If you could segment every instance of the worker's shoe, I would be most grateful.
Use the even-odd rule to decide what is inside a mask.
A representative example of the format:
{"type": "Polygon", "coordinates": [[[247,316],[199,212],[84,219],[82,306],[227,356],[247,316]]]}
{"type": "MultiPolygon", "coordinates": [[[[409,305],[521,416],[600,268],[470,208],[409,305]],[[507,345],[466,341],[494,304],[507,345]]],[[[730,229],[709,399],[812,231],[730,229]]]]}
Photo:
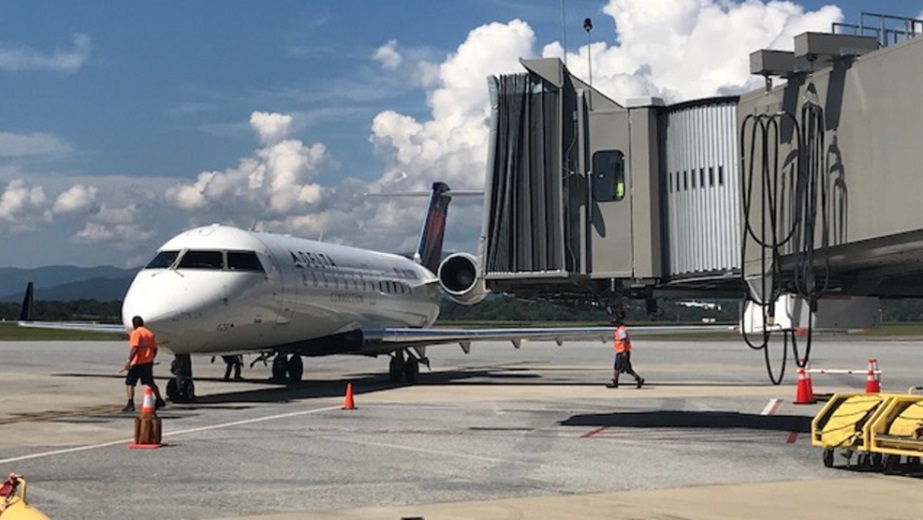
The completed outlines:
{"type": "Polygon", "coordinates": [[[167,403],[161,398],[157,398],[155,402],[155,409],[159,409],[164,407],[167,403]]]}
{"type": "Polygon", "coordinates": [[[133,412],[135,411],[135,407],[134,402],[130,401],[122,408],[121,412],[133,412]]]}
{"type": "Polygon", "coordinates": [[[611,382],[606,384],[606,387],[615,389],[618,388],[618,383],[616,380],[612,380],[611,382]]]}
{"type": "Polygon", "coordinates": [[[645,381],[645,379],[640,377],[636,379],[636,387],[640,389],[643,385],[645,381]]]}

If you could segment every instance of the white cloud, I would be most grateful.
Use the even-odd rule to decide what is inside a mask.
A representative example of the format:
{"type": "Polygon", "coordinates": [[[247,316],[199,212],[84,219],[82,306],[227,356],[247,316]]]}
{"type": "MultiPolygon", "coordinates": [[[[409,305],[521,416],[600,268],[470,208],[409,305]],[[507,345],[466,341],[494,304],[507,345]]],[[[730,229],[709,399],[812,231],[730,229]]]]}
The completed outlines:
{"type": "Polygon", "coordinates": [[[401,65],[403,58],[397,49],[397,40],[390,40],[390,41],[378,48],[374,54],[374,59],[380,63],[384,69],[392,71],[397,69],[401,65]]]}
{"type": "Polygon", "coordinates": [[[223,215],[232,215],[252,219],[272,219],[286,216],[318,201],[321,194],[321,186],[312,179],[322,166],[335,165],[324,144],[305,145],[302,141],[290,137],[292,118],[284,114],[255,112],[251,117],[251,125],[265,145],[249,157],[241,159],[237,167],[220,171],[209,171],[200,173],[195,182],[176,185],[166,191],[166,200],[174,206],[187,211],[210,210],[223,215]]]}
{"type": "Polygon", "coordinates": [[[18,134],[6,132],[0,132],[0,157],[22,157],[35,156],[58,157],[65,156],[73,152],[72,146],[55,135],[44,133],[18,134]]]}
{"type": "MultiPolygon", "coordinates": [[[[749,53],[764,48],[792,50],[794,36],[805,31],[829,31],[832,23],[843,20],[842,10],[832,5],[811,11],[787,1],[731,3],[725,0],[610,0],[602,11],[613,18],[618,32],[618,44],[597,42],[568,54],[568,65],[573,73],[588,80],[588,55],[592,64],[594,86],[619,102],[640,95],[659,95],[671,102],[717,95],[743,92],[759,87],[762,80],[749,74],[749,53]]],[[[561,46],[556,42],[546,46],[543,51],[544,56],[561,56],[561,46]]],[[[600,22],[594,35],[605,30],[600,22]]]]}
{"type": "Polygon", "coordinates": [[[253,112],[250,119],[250,125],[257,133],[261,141],[265,144],[271,144],[276,143],[291,134],[292,116],[275,113],[253,112]]]}
{"type": "Polygon", "coordinates": [[[83,66],[92,53],[92,43],[89,36],[82,34],[74,34],[72,38],[73,48],[64,50],[56,49],[48,54],[26,47],[17,47],[0,44],[0,70],[18,71],[25,70],[49,70],[67,72],[73,72],[83,66]]]}
{"type": "Polygon", "coordinates": [[[379,181],[391,180],[400,172],[406,172],[409,177],[404,184],[413,189],[427,189],[432,182],[438,180],[445,181],[456,188],[480,187],[483,183],[487,149],[487,121],[489,117],[488,95],[486,78],[490,75],[522,71],[518,59],[533,55],[534,32],[526,23],[516,20],[506,24],[494,23],[475,28],[456,51],[435,68],[435,87],[427,94],[427,103],[431,109],[433,119],[421,123],[410,117],[391,111],[382,112],[375,117],[372,124],[372,140],[378,154],[387,161],[387,171],[379,181]]]}
{"type": "Polygon", "coordinates": [[[91,209],[96,205],[97,197],[99,191],[97,187],[93,186],[85,186],[82,184],[76,184],[58,196],[52,208],[53,214],[79,213],[91,209]]]}
{"type": "Polygon", "coordinates": [[[146,241],[155,235],[155,231],[145,228],[139,221],[139,208],[134,204],[123,207],[114,208],[103,204],[99,211],[89,219],[81,230],[76,233],[75,238],[77,242],[90,244],[115,243],[120,249],[131,250],[139,244],[146,241]]]}
{"type": "Polygon", "coordinates": [[[0,223],[6,223],[5,227],[11,232],[20,232],[29,231],[37,227],[38,223],[45,219],[41,211],[46,202],[44,190],[41,186],[30,186],[20,179],[10,181],[0,196],[0,223]]]}

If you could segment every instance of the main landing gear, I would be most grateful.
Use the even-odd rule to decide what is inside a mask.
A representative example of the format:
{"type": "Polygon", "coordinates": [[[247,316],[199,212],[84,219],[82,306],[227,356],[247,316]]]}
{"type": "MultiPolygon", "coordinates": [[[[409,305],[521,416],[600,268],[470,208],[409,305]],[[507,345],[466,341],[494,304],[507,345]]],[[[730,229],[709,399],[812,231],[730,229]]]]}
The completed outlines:
{"type": "Polygon", "coordinates": [[[166,384],[166,395],[169,400],[175,403],[187,403],[196,400],[193,378],[191,356],[188,354],[176,354],[171,366],[171,373],[175,376],[166,384]]]}
{"type": "Polygon", "coordinates": [[[391,354],[391,359],[389,365],[389,379],[391,383],[398,384],[405,380],[407,384],[416,384],[419,374],[419,360],[412,355],[405,357],[403,350],[397,350],[391,354]]]}
{"type": "Polygon", "coordinates": [[[288,354],[279,353],[274,358],[272,364],[272,380],[278,382],[287,382],[296,383],[302,380],[304,369],[302,358],[300,354],[288,354]]]}

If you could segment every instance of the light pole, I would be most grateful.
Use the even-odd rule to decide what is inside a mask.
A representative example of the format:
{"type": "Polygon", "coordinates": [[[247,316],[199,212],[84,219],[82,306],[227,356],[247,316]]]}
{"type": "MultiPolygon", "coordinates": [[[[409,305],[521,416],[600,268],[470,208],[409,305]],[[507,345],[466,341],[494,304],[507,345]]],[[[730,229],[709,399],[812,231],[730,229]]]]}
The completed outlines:
{"type": "Polygon", "coordinates": [[[583,26],[587,34],[587,43],[588,65],[588,70],[589,86],[592,87],[592,71],[591,48],[590,46],[591,42],[591,38],[592,22],[590,18],[585,18],[583,26]]]}

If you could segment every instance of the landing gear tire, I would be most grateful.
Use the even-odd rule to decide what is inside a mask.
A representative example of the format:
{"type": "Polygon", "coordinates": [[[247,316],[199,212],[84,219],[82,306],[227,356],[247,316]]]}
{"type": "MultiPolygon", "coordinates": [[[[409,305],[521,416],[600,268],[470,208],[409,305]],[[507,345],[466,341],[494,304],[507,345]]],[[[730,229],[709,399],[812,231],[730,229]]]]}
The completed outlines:
{"type": "Polygon", "coordinates": [[[828,448],[823,450],[822,458],[824,466],[828,468],[832,468],[834,461],[834,449],[828,448]]]}
{"type": "Polygon", "coordinates": [[[389,365],[389,381],[394,384],[400,384],[404,376],[405,362],[403,352],[397,350],[391,357],[389,365]]]}
{"type": "Polygon", "coordinates": [[[288,360],[285,354],[277,354],[273,360],[271,372],[272,372],[271,380],[278,382],[283,382],[287,380],[288,364],[288,360]]]}
{"type": "Polygon", "coordinates": [[[296,383],[300,382],[302,380],[304,369],[302,358],[300,354],[292,354],[289,358],[287,364],[287,373],[289,382],[296,383]]]}
{"type": "Polygon", "coordinates": [[[168,399],[175,403],[187,403],[192,402],[196,399],[194,382],[190,379],[183,379],[179,380],[175,378],[169,380],[166,386],[166,394],[168,399]]]}
{"type": "Polygon", "coordinates": [[[419,373],[419,362],[414,356],[410,356],[404,364],[404,373],[405,381],[409,384],[415,384],[417,381],[419,373]]]}
{"type": "Polygon", "coordinates": [[[193,402],[196,398],[192,371],[191,356],[187,354],[176,354],[171,365],[171,373],[175,376],[167,383],[166,390],[167,399],[175,403],[186,403],[193,402]]]}

